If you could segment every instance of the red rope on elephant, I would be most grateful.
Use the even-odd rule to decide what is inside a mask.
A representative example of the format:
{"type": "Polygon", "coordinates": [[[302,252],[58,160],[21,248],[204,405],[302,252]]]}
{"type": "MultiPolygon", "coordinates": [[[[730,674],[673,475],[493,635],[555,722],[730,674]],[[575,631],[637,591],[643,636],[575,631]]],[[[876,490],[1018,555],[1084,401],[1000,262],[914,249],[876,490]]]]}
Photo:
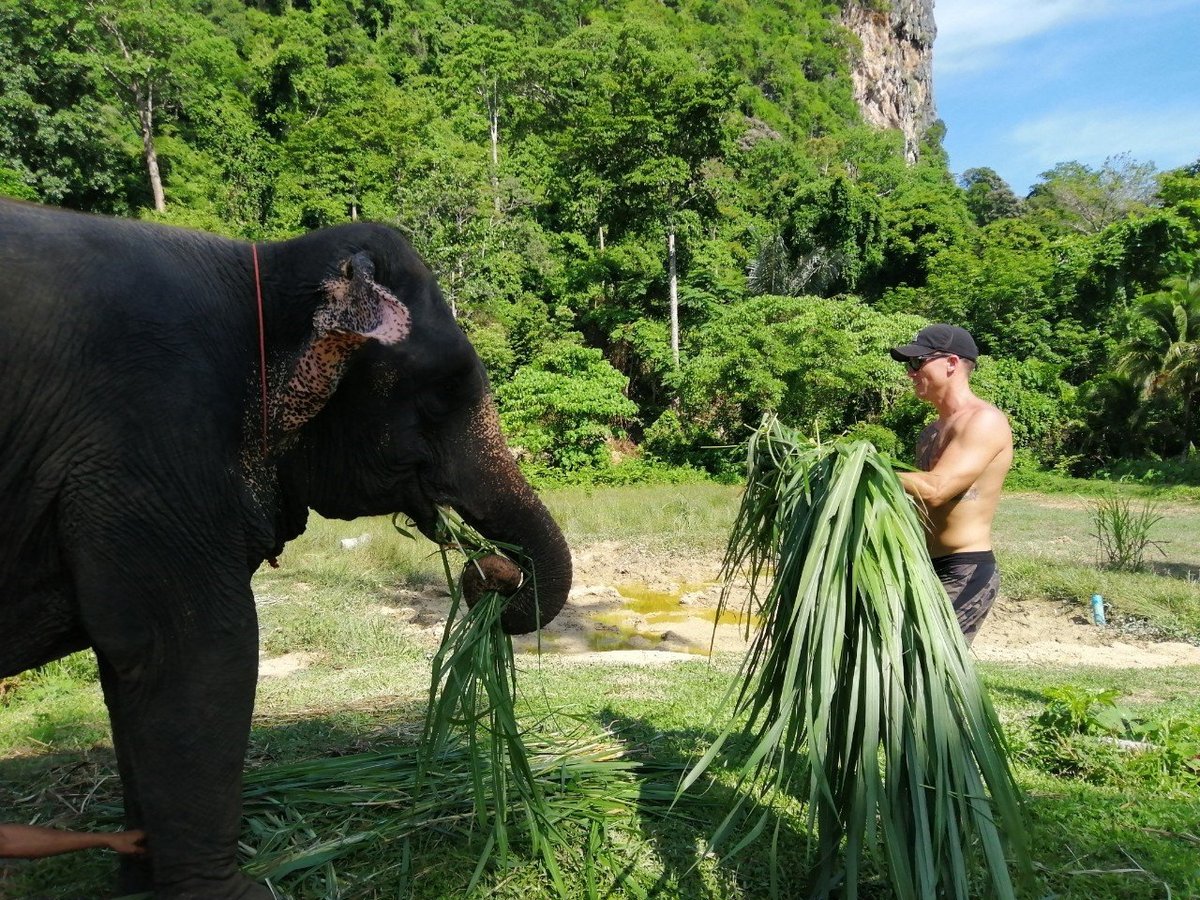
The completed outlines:
{"type": "MultiPolygon", "coordinates": [[[[268,395],[265,344],[265,335],[264,316],[257,245],[252,243],[252,253],[257,304],[260,366],[262,428],[262,455],[266,459],[268,448],[268,395]]],[[[279,568],[277,557],[268,557],[267,562],[273,568],[279,568]]]]}

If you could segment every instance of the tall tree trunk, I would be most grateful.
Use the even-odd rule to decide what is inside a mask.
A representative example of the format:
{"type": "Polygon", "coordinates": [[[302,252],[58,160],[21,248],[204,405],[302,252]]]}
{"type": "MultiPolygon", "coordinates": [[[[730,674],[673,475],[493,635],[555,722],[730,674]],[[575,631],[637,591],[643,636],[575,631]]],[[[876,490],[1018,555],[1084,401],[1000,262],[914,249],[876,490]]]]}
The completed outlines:
{"type": "Polygon", "coordinates": [[[494,211],[497,220],[501,214],[501,202],[498,175],[499,113],[498,84],[494,81],[488,98],[491,151],[491,183],[493,195],[494,211]]]}
{"type": "Polygon", "coordinates": [[[139,86],[135,92],[142,137],[144,158],[153,198],[154,208],[158,213],[166,210],[165,196],[156,154],[153,131],[153,98],[152,87],[143,92],[139,86]]]}
{"type": "Polygon", "coordinates": [[[1192,399],[1195,389],[1189,386],[1185,385],[1185,391],[1183,401],[1183,419],[1182,423],[1183,433],[1183,444],[1180,456],[1181,461],[1185,461],[1189,454],[1189,450],[1191,446],[1190,434],[1192,413],[1192,399]]]}
{"type": "Polygon", "coordinates": [[[678,302],[675,239],[675,232],[673,224],[668,231],[669,283],[671,346],[673,362],[676,369],[679,365],[679,335],[678,302]]]}
{"type": "MultiPolygon", "coordinates": [[[[143,148],[143,156],[153,198],[154,208],[157,212],[165,212],[165,196],[154,141],[154,80],[148,70],[144,80],[131,74],[127,81],[106,65],[106,71],[118,89],[126,94],[125,103],[131,102],[138,119],[143,148]]],[[[101,26],[111,34],[126,62],[131,64],[135,58],[122,32],[114,20],[101,14],[94,3],[89,3],[88,8],[97,15],[101,26]]]]}

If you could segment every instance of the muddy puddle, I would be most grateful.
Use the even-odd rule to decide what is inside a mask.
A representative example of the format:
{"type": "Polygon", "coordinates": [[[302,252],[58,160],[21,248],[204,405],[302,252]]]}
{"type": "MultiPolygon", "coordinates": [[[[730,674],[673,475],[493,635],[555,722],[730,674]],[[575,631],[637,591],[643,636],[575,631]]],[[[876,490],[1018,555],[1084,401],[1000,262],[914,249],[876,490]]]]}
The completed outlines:
{"type": "MultiPolygon", "coordinates": [[[[541,652],[567,653],[651,650],[707,656],[715,642],[717,650],[744,644],[744,619],[739,608],[718,609],[720,584],[709,581],[667,583],[641,581],[582,587],[574,591],[565,612],[542,632],[541,652]]],[[[535,652],[539,649],[535,641],[514,641],[515,649],[535,652]]]]}

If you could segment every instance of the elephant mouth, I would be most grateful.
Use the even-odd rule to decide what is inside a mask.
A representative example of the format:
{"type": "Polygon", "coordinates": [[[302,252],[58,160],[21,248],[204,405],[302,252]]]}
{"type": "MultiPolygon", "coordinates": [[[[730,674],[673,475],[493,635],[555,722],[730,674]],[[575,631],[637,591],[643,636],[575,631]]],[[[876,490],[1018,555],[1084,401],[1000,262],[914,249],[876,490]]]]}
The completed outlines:
{"type": "MultiPolygon", "coordinates": [[[[558,583],[563,577],[550,575],[544,578],[544,589],[540,591],[534,560],[525,558],[526,568],[500,554],[491,554],[468,562],[462,573],[462,591],[469,608],[474,606],[488,593],[495,593],[504,598],[504,606],[500,615],[500,626],[505,633],[512,635],[529,633],[547,625],[557,614],[565,599],[566,591],[558,583]]],[[[569,585],[569,573],[566,577],[569,585]]]]}
{"type": "Polygon", "coordinates": [[[462,583],[463,595],[469,607],[474,607],[481,597],[488,592],[495,592],[507,597],[516,594],[524,584],[527,575],[514,561],[498,554],[489,554],[479,559],[468,562],[462,572],[462,583]]]}
{"type": "Polygon", "coordinates": [[[435,501],[429,501],[422,499],[416,502],[405,503],[400,511],[393,516],[394,523],[399,528],[415,528],[425,537],[435,543],[440,543],[439,536],[440,531],[439,524],[441,520],[440,508],[450,508],[448,503],[439,504],[435,501]]]}

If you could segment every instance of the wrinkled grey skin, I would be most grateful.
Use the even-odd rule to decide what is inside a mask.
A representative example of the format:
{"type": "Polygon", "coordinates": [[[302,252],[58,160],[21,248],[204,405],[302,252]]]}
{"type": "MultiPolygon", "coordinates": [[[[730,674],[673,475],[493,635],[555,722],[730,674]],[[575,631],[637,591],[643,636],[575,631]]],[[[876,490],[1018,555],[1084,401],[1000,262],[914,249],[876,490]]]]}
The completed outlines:
{"type": "MultiPolygon", "coordinates": [[[[439,503],[451,506],[486,537],[524,547],[536,579],[541,624],[553,618],[564,602],[571,579],[570,554],[559,530],[514,466],[500,434],[482,365],[445,305],[433,277],[401,235],[383,226],[354,224],[259,247],[269,399],[264,453],[255,280],[250,245],[193,232],[0,200],[0,677],[91,646],[97,656],[124,788],[127,825],[148,830],[150,861],[123,860],[120,890],[171,898],[267,897],[270,892],[241,878],[236,868],[242,769],[256,683],[258,632],[250,575],[304,529],[309,508],[336,519],[402,512],[430,535],[439,503]]],[[[505,608],[504,627],[515,634],[537,627],[533,582],[528,580],[505,608]]],[[[512,574],[495,585],[515,589],[512,574]]]]}

